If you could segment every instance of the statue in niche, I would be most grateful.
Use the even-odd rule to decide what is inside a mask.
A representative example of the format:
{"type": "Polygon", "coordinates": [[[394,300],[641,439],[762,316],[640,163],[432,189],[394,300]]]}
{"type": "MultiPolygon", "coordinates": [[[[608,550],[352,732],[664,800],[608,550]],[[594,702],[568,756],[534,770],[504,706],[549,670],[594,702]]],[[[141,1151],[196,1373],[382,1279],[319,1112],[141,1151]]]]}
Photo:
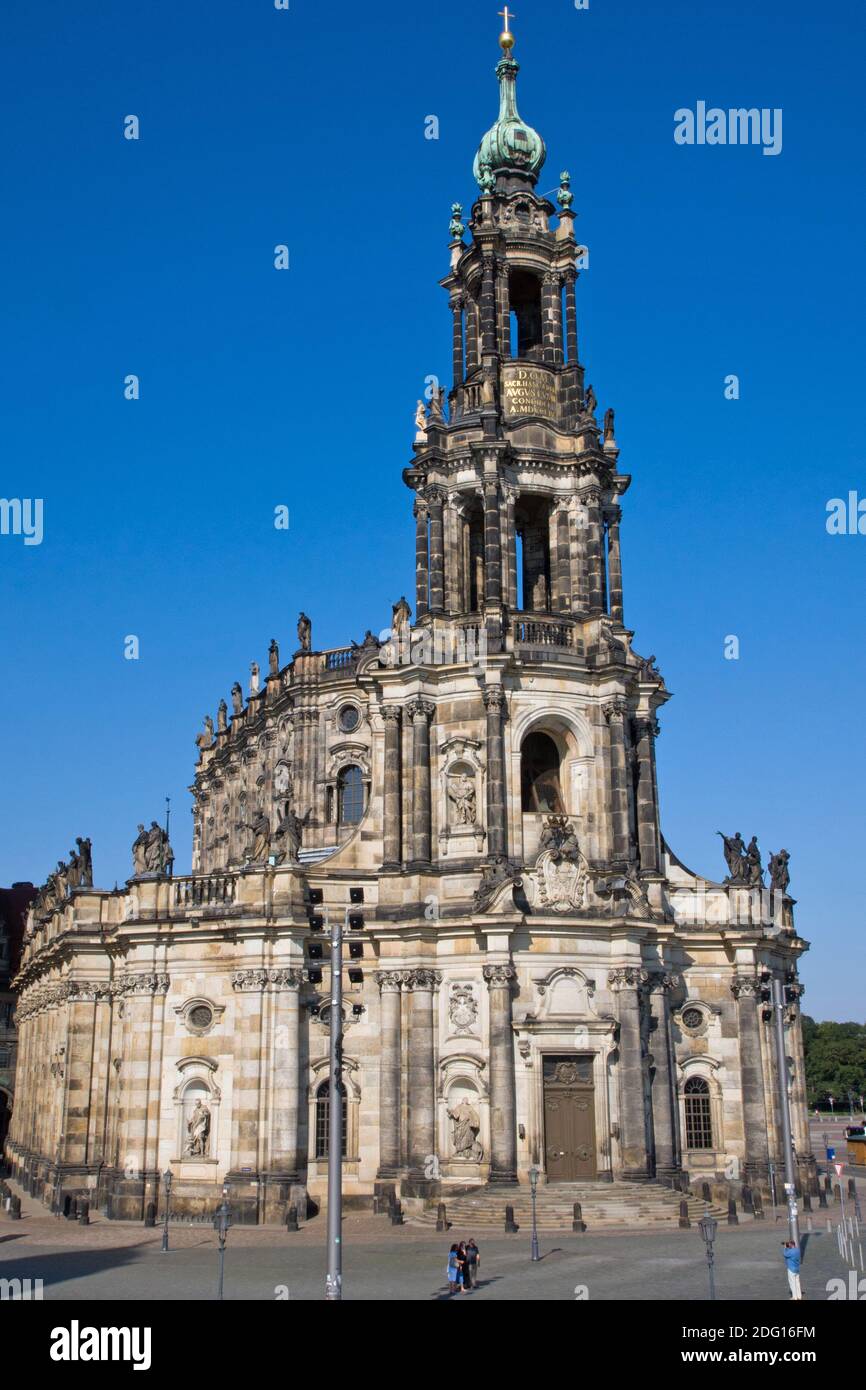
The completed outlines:
{"type": "Polygon", "coordinates": [[[474,779],[463,771],[449,776],[447,784],[447,791],[449,800],[453,807],[454,823],[458,825],[476,825],[476,792],[474,779]]]}
{"type": "Polygon", "coordinates": [[[747,875],[746,847],[740,832],[731,837],[724,836],[721,832],[717,832],[723,840],[724,855],[728,871],[728,876],[725,882],[735,886],[745,886],[747,881],[747,875]]]}
{"type": "Polygon", "coordinates": [[[464,1096],[454,1110],[448,1110],[448,1116],[453,1125],[452,1136],[453,1156],[457,1158],[478,1161],[482,1158],[483,1150],[477,1138],[480,1128],[480,1116],[464,1096]]]}
{"type": "Polygon", "coordinates": [[[148,835],[142,822],[137,826],[138,834],[132,846],[133,864],[133,876],[137,877],[147,872],[146,849],[148,835]]]}
{"type": "Polygon", "coordinates": [[[207,1157],[211,1118],[209,1110],[199,1098],[196,1102],[187,1125],[188,1140],[186,1147],[187,1155],[193,1157],[207,1157]]]}
{"type": "Polygon", "coordinates": [[[788,865],[790,857],[788,850],[783,849],[777,854],[771,854],[768,863],[768,867],[772,889],[787,894],[790,880],[788,865]]]}
{"type": "Polygon", "coordinates": [[[269,657],[269,674],[273,676],[279,674],[279,648],[276,639],[272,639],[270,644],[268,653],[269,657]]]}
{"type": "Polygon", "coordinates": [[[250,853],[250,861],[254,863],[265,863],[269,855],[271,844],[271,834],[269,817],[264,810],[260,809],[254,821],[249,827],[253,834],[254,840],[252,849],[250,853]]]}
{"type": "Polygon", "coordinates": [[[311,631],[312,627],[310,618],[302,611],[298,617],[297,632],[301,651],[306,652],[311,651],[311,631]]]}
{"type": "Polygon", "coordinates": [[[243,693],[240,683],[236,681],[231,688],[231,692],[233,711],[233,715],[241,714],[243,709],[243,693]]]}
{"type": "Polygon", "coordinates": [[[250,665],[250,694],[254,695],[258,693],[260,688],[260,669],[257,661],[252,661],[250,665]]]}
{"type": "Polygon", "coordinates": [[[221,699],[218,706],[217,723],[217,728],[218,732],[225,732],[227,728],[227,705],[224,699],[221,699]]]}
{"type": "Polygon", "coordinates": [[[78,881],[81,887],[93,887],[92,844],[91,838],[81,837],[76,837],[76,843],[78,847],[79,875],[78,881]]]}
{"type": "Polygon", "coordinates": [[[197,746],[201,749],[209,748],[212,744],[214,739],[214,726],[212,717],[208,714],[204,718],[203,722],[204,726],[203,732],[198,735],[196,739],[197,746]]]}

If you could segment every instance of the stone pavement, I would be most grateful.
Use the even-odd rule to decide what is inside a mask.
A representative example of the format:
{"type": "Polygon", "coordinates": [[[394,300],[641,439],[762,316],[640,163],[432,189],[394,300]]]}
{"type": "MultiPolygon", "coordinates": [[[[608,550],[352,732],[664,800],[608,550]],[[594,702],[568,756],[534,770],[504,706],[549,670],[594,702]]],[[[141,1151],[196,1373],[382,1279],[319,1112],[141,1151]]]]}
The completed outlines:
{"type": "MultiPolygon", "coordinates": [[[[96,1218],[88,1229],[51,1217],[32,1199],[24,1198],[22,1221],[0,1218],[0,1278],[42,1278],[46,1300],[194,1300],[215,1298],[217,1278],[217,1242],[210,1227],[171,1227],[169,1254],[160,1253],[161,1231],[96,1218]]],[[[458,1300],[613,1300],[694,1301],[708,1297],[704,1245],[698,1231],[611,1232],[580,1235],[551,1233],[541,1235],[541,1261],[533,1266],[529,1258],[529,1229],[523,1227],[517,1235],[482,1236],[482,1287],[458,1300]]],[[[449,1301],[443,1276],[450,1242],[474,1233],[454,1228],[446,1234],[411,1227],[391,1228],[383,1218],[350,1214],[344,1224],[344,1299],[351,1300],[449,1301]]],[[[236,1300],[323,1300],[326,1226],[321,1216],[293,1236],[279,1229],[232,1228],[225,1258],[225,1298],[236,1300]]],[[[779,1246],[787,1228],[769,1220],[733,1229],[720,1224],[716,1246],[717,1295],[720,1300],[787,1301],[787,1286],[779,1246]]],[[[833,1236],[814,1214],[815,1232],[806,1241],[802,1284],[807,1298],[825,1301],[827,1279],[847,1275],[833,1236]]]]}

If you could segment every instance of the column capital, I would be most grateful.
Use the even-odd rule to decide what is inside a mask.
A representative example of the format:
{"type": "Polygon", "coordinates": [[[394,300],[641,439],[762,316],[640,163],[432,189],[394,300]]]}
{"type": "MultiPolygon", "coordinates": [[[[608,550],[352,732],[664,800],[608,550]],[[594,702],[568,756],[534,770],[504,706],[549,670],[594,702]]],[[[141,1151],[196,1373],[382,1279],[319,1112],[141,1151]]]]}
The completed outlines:
{"type": "Polygon", "coordinates": [[[406,972],[398,970],[383,970],[375,972],[375,978],[381,993],[389,992],[400,993],[404,985],[406,972]]]}
{"type": "Polygon", "coordinates": [[[303,982],[303,973],[300,969],[288,968],[273,968],[269,969],[256,969],[234,972],[231,978],[232,988],[237,992],[252,992],[263,991],[270,986],[272,991],[287,990],[298,990],[303,982]]]}
{"type": "Polygon", "coordinates": [[[428,508],[433,507],[439,507],[443,505],[446,499],[446,493],[444,489],[437,485],[429,485],[421,494],[428,508]]]}
{"type": "Polygon", "coordinates": [[[413,517],[417,520],[427,517],[427,508],[424,494],[419,492],[416,495],[413,507],[413,517]]]}
{"type": "Polygon", "coordinates": [[[482,699],[486,709],[492,713],[500,712],[505,708],[506,700],[504,689],[498,685],[486,686],[482,689],[482,699]]]}
{"type": "Polygon", "coordinates": [[[736,975],[730,982],[731,992],[738,1001],[741,996],[750,997],[756,1002],[760,1000],[763,984],[759,974],[753,975],[736,975]]]}
{"type": "Polygon", "coordinates": [[[410,992],[425,991],[431,992],[441,983],[442,977],[441,972],[433,969],[423,968],[418,968],[402,972],[404,985],[410,992]]]}
{"type": "Polygon", "coordinates": [[[608,986],[613,991],[618,991],[624,989],[635,989],[649,981],[649,972],[639,967],[618,967],[608,972],[608,986]]]}
{"type": "Polygon", "coordinates": [[[435,713],[435,705],[431,702],[420,697],[416,697],[409,701],[406,706],[407,712],[414,723],[418,724],[424,721],[431,721],[435,713]]]}
{"type": "Polygon", "coordinates": [[[516,967],[509,963],[485,964],[482,972],[485,980],[490,988],[497,987],[508,987],[517,977],[516,967]]]}
{"type": "Polygon", "coordinates": [[[398,705],[381,705],[380,710],[381,716],[386,723],[392,723],[396,724],[400,722],[402,715],[402,707],[398,705]]]}
{"type": "Polygon", "coordinates": [[[609,724],[613,723],[615,719],[621,719],[627,714],[627,701],[622,697],[615,697],[602,707],[603,713],[606,720],[609,724]]]}
{"type": "Polygon", "coordinates": [[[639,739],[645,736],[657,737],[660,732],[660,727],[658,722],[654,715],[648,716],[638,716],[634,720],[635,731],[639,739]]]}
{"type": "Polygon", "coordinates": [[[654,972],[649,975],[648,987],[651,993],[670,993],[682,986],[682,976],[674,972],[654,972]]]}

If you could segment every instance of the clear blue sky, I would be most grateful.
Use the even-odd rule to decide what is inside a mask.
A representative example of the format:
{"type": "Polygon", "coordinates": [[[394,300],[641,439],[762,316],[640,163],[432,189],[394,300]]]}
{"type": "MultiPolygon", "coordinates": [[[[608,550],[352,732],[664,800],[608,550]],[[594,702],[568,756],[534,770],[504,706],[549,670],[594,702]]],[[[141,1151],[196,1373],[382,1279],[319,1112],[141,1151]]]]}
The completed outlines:
{"type": "MultiPolygon", "coordinates": [[[[179,870],[189,868],[194,733],[275,634],[290,654],[300,607],[313,616],[316,646],[340,645],[386,623],[393,600],[414,590],[412,501],[399,476],[410,456],[414,404],[428,373],[450,380],[450,324],[444,292],[450,203],[473,201],[472,155],[496,112],[497,2],[441,0],[437,6],[292,2],[287,13],[262,0],[126,5],[47,1],[6,11],[2,60],[4,335],[1,496],[44,498],[44,544],[0,536],[0,648],[5,701],[0,882],[43,877],[80,833],[93,837],[97,883],[124,881],[136,822],[160,816],[170,794],[179,870]],[[273,270],[274,244],[289,244],[291,270],[273,270]],[[126,374],[141,376],[141,400],[123,400],[126,374]],[[140,661],[123,659],[125,635],[139,635],[140,661]],[[289,532],[273,529],[273,508],[290,507],[289,532]],[[140,117],[141,139],[122,138],[127,114],[140,117]],[[423,138],[429,114],[440,119],[439,141],[423,138]]],[[[615,405],[622,467],[633,474],[623,528],[626,619],[641,653],[654,653],[675,697],[664,710],[658,750],[664,832],[688,866],[713,876],[723,869],[717,829],[757,833],[764,851],[788,847],[801,932],[814,942],[804,967],[809,1013],[863,1019],[863,584],[866,538],[826,535],[826,500],[866,486],[863,415],[863,6],[735,0],[722,6],[606,0],[517,2],[520,111],[546,138],[542,192],[568,167],[592,266],[579,282],[581,352],[602,406],[615,405]],[[673,112],[697,104],[783,108],[783,150],[675,145],[673,112]],[[726,374],[740,375],[741,399],[724,400],[726,374]],[[723,659],[725,635],[740,636],[740,660],[723,659]]]]}

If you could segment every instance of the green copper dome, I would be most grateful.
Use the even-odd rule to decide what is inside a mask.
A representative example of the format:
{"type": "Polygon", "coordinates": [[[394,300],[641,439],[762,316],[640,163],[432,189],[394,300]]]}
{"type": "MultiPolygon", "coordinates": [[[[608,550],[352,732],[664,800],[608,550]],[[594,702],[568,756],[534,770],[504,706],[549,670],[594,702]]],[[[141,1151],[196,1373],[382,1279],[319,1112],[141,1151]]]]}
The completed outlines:
{"type": "Polygon", "coordinates": [[[516,76],[520,65],[507,54],[497,64],[496,73],[500,86],[500,109],[498,119],[482,139],[473,164],[474,177],[483,191],[492,191],[498,175],[525,177],[533,186],[546,159],[546,150],[542,137],[521,119],[516,105],[516,76]]]}

